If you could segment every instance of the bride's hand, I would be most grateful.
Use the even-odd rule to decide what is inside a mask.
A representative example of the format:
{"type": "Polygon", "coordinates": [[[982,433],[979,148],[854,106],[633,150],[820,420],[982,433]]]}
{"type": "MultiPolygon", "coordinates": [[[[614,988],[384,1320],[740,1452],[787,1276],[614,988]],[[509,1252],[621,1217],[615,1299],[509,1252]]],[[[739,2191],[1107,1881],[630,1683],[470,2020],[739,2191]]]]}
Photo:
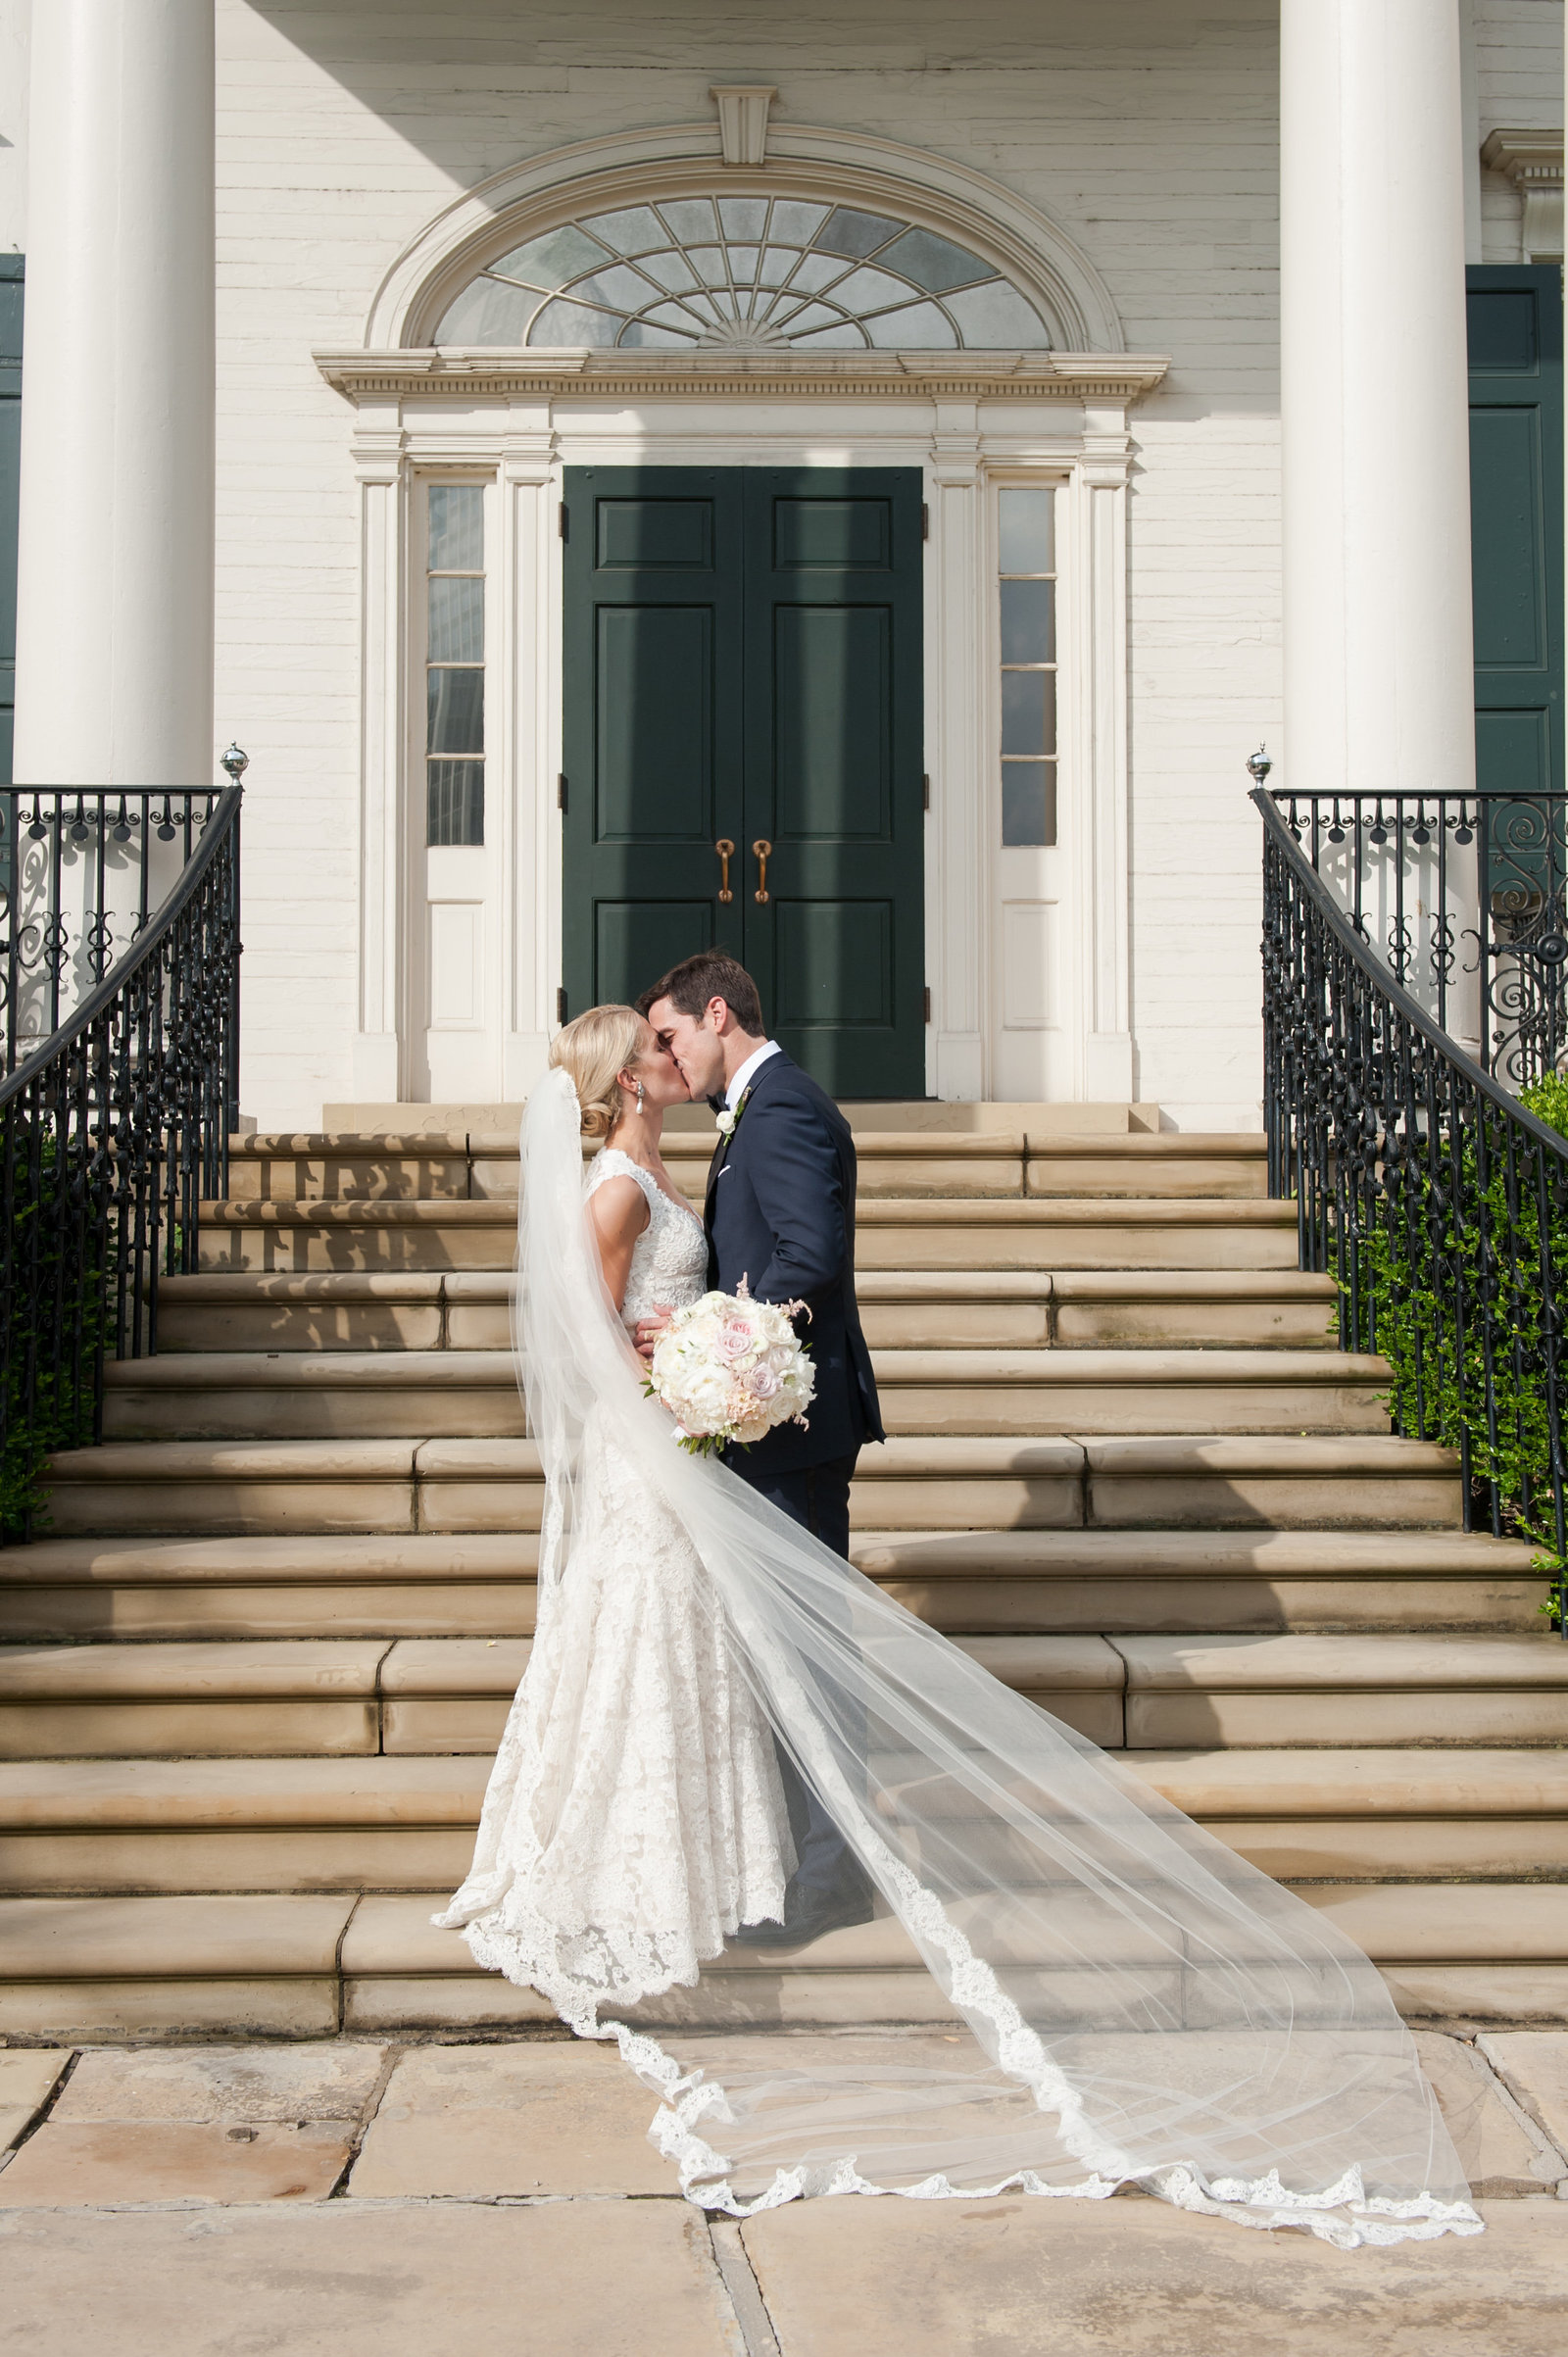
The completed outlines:
{"type": "Polygon", "coordinates": [[[638,1353],[645,1361],[651,1359],[658,1343],[670,1324],[673,1313],[671,1305],[658,1304],[653,1315],[639,1319],[635,1331],[635,1340],[638,1353]]]}

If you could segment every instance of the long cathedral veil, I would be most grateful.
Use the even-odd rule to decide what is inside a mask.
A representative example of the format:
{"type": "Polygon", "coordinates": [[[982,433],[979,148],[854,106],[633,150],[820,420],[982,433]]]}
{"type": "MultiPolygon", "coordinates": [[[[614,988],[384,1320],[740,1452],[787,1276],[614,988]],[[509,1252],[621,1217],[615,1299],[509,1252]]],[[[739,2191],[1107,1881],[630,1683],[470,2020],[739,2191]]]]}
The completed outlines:
{"type": "MultiPolygon", "coordinates": [[[[739,2213],[807,2193],[1107,2195],[1125,2186],[1255,2226],[1295,2225],[1341,2245],[1481,2231],[1464,2178],[1404,2027],[1375,1967],[1342,1933],[1070,1729],[1003,1685],[712,1461],[683,1453],[642,1377],[605,1290],[583,1209],[578,1106],[569,1079],[555,1071],[533,1091],[523,1123],[518,1262],[518,1364],[548,1488],[539,1568],[542,1618],[589,1516],[581,1477],[590,1433],[609,1434],[652,1510],[666,1508],[690,1538],[733,1657],[776,1737],[834,1819],[879,1892],[883,1921],[836,1938],[883,2029],[847,2025],[806,2046],[777,2032],[832,2024],[834,2004],[822,1950],[725,1949],[688,1985],[653,1986],[630,2007],[582,1986],[545,1990],[579,2034],[616,2038],[625,2061],[662,2100],[651,2131],[697,2202],[739,2213]],[[900,1928],[929,1976],[877,1974],[900,1928]]],[[[480,1962],[507,1962],[484,1929],[506,1879],[494,1869],[501,1803],[487,1807],[472,1877],[442,1921],[465,1925],[480,1962]]]]}

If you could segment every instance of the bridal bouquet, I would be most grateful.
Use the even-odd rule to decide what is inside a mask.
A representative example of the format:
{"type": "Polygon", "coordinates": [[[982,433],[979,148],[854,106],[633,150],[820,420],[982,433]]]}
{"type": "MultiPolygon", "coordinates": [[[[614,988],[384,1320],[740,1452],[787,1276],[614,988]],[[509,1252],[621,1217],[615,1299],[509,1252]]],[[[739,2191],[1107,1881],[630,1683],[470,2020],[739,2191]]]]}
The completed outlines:
{"type": "Polygon", "coordinates": [[[814,1393],[814,1368],[790,1320],[805,1304],[773,1305],[753,1301],[743,1280],[737,1295],[710,1292],[676,1313],[654,1350],[645,1389],[674,1415],[680,1445],[693,1453],[710,1452],[727,1444],[751,1445],[782,1422],[802,1421],[814,1393]]]}

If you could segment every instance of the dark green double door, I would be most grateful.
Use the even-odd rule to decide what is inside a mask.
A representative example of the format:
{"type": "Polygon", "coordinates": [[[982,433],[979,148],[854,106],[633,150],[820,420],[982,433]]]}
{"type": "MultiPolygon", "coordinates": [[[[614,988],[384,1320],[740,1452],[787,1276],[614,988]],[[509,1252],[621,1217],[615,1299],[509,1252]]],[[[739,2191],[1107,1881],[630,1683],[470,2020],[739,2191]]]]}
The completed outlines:
{"type": "Polygon", "coordinates": [[[770,1033],[834,1094],[853,1097],[924,1096],[920,481],[917,469],[615,468],[568,468],[565,481],[564,770],[564,995],[568,1014],[605,1001],[629,1001],[677,958],[711,946],[739,958],[758,981],[770,1033]]]}

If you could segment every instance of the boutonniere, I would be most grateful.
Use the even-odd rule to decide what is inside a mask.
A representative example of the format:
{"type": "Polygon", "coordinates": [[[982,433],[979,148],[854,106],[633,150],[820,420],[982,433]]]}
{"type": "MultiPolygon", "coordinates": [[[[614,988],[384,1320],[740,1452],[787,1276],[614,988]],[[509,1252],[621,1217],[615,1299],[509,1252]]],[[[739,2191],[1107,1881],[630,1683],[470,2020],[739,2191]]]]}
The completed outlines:
{"type": "Polygon", "coordinates": [[[716,1117],[716,1126],[720,1137],[727,1140],[732,1137],[739,1123],[752,1092],[749,1085],[742,1095],[735,1107],[723,1109],[716,1117]]]}

